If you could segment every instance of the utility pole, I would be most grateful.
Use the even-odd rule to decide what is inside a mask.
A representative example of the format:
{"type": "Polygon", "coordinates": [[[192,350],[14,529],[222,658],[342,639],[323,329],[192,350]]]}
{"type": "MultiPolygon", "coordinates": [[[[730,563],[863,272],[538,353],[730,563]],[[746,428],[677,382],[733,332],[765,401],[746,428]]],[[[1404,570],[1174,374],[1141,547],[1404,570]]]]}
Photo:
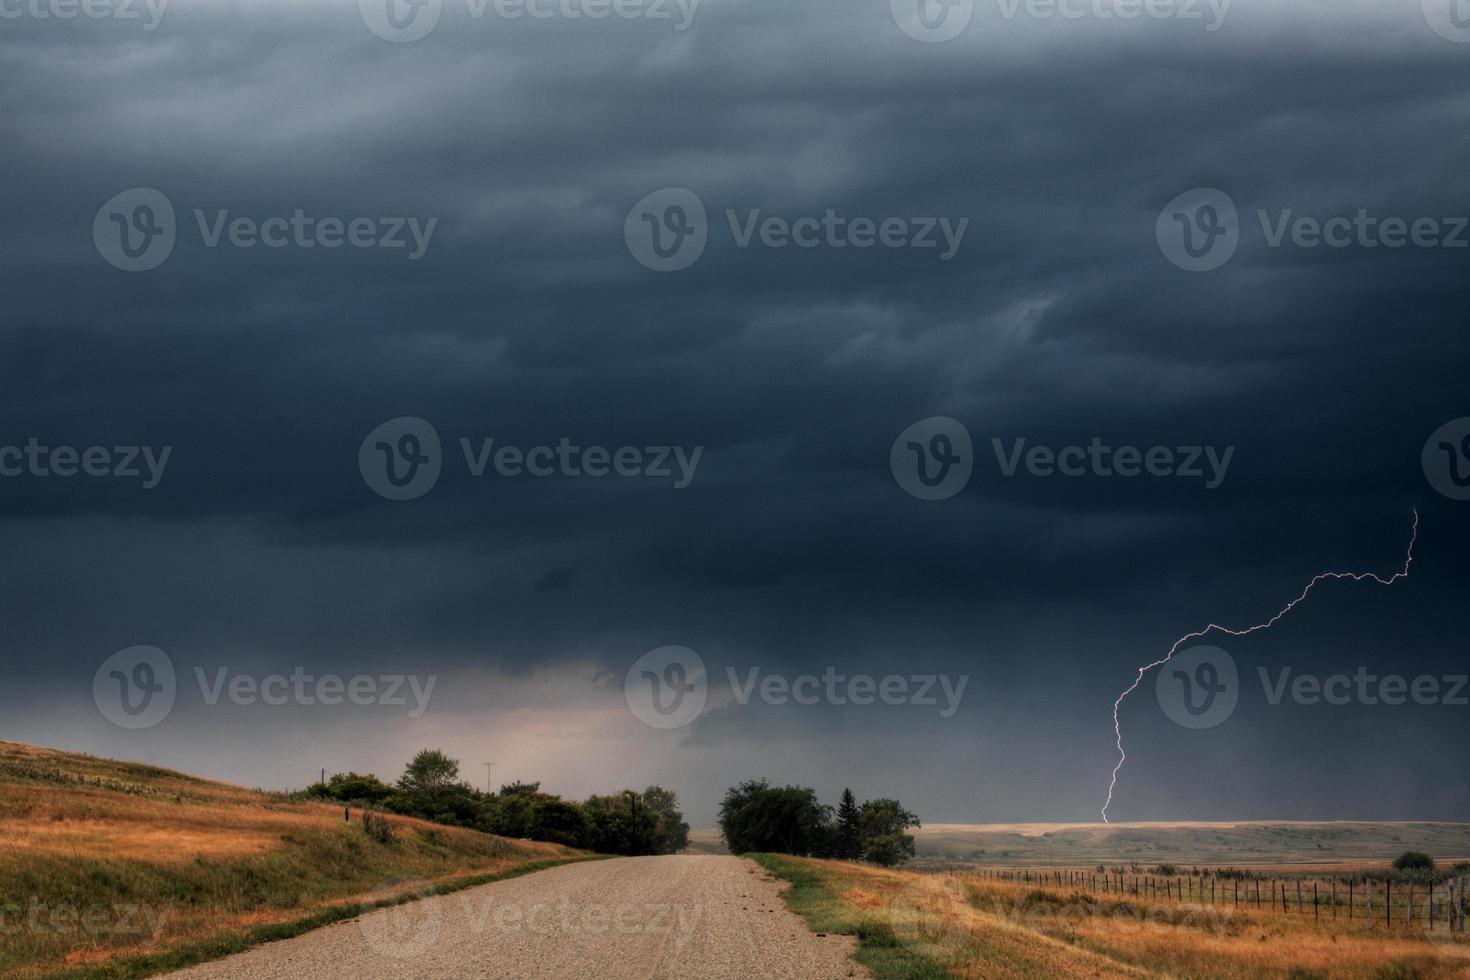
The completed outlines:
{"type": "Polygon", "coordinates": [[[491,770],[498,763],[492,762],[485,762],[484,764],[487,769],[487,792],[493,792],[491,770]]]}

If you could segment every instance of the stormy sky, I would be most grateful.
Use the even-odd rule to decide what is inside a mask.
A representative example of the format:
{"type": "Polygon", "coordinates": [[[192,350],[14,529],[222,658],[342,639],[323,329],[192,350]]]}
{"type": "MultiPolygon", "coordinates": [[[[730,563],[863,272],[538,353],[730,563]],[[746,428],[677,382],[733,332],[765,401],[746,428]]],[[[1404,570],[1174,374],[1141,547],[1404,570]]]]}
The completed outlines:
{"type": "Polygon", "coordinates": [[[1447,678],[1468,673],[1464,614],[1470,511],[1453,478],[1470,472],[1470,323],[1470,32],[1441,1],[1166,3],[1178,16],[1107,17],[1114,3],[1069,3],[1073,17],[987,0],[908,17],[900,0],[628,2],[632,16],[570,17],[559,0],[520,18],[450,0],[424,8],[363,4],[187,0],[64,19],[65,0],[0,0],[0,529],[0,737],[147,761],[267,788],[303,787],[322,769],[394,776],[417,748],[444,747],[476,782],[528,779],[571,797],[657,782],[679,791],[693,824],[710,826],[722,789],[751,776],[901,799],[927,821],[1095,821],[1116,760],[1111,707],[1136,670],[1203,625],[1266,621],[1321,571],[1399,572],[1418,509],[1412,574],[1391,584],[1327,581],[1269,633],[1212,639],[1239,667],[1238,707],[1226,721],[1199,730],[1171,722],[1150,674],[1120,713],[1130,758],[1118,781],[1113,819],[1470,819],[1469,690],[1436,703],[1273,703],[1258,671],[1447,678]],[[258,681],[276,674],[436,678],[427,706],[209,698],[220,671],[258,681]],[[967,677],[959,703],[836,703],[736,697],[754,676],[967,677]],[[172,711],[149,727],[118,726],[102,709],[111,655],[142,644],[165,652],[177,674],[172,711]],[[646,725],[634,708],[644,654],[671,645],[699,654],[704,710],[680,727],[646,725]],[[971,438],[969,481],[945,499],[925,499],[899,471],[911,425],[953,418],[971,438]],[[1006,465],[1018,445],[1055,451],[1093,445],[1200,450],[1202,477],[1006,465]],[[1203,237],[1211,211],[1173,203],[1201,187],[1221,192],[1237,210],[1228,261],[1194,272],[1168,237],[1180,219],[1203,237]],[[441,472],[424,493],[398,500],[372,469],[380,441],[397,464],[426,451],[441,472]],[[687,267],[662,272],[635,239],[695,221],[707,241],[687,267]],[[171,250],[152,268],[130,271],[120,241],[165,227],[171,250]],[[135,477],[82,472],[88,448],[138,448],[135,477]],[[548,477],[480,454],[547,447],[548,477]],[[554,456],[560,445],[605,450],[602,477],[554,456]],[[971,17],[955,38],[920,40],[935,15],[971,17]],[[760,221],[820,227],[804,248],[760,221]],[[1342,246],[1314,239],[1302,220],[1339,223],[1342,246]],[[392,24],[433,14],[432,30],[411,40],[392,24]],[[852,227],[898,219],[890,245],[852,227]],[[1385,245],[1386,218],[1424,234],[1385,245]],[[1205,446],[1230,460],[1212,481],[1205,446]]]}

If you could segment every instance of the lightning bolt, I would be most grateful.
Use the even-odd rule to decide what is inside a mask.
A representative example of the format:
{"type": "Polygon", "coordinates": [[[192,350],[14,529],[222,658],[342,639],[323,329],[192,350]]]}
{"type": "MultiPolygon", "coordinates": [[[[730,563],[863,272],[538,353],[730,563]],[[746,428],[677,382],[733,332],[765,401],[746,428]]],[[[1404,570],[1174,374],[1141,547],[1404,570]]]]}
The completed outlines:
{"type": "Polygon", "coordinates": [[[1178,638],[1163,658],[1139,668],[1135,680],[1116,700],[1112,710],[1119,761],[1113,769],[1106,802],[1101,811],[1104,823],[1109,823],[1108,811],[1112,804],[1119,774],[1127,760],[1119,718],[1122,702],[1138,688],[1149,671],[1170,661],[1185,643],[1205,637],[1213,631],[1234,637],[1239,637],[1266,630],[1273,626],[1304,601],[1319,583],[1330,580],[1371,581],[1386,586],[1408,576],[1413,559],[1413,551],[1417,538],[1419,515],[1415,507],[1410,538],[1403,568],[1387,578],[1371,573],[1332,572],[1319,574],[1308,583],[1299,595],[1268,620],[1252,626],[1236,629],[1212,623],[1199,630],[1178,638]]]}

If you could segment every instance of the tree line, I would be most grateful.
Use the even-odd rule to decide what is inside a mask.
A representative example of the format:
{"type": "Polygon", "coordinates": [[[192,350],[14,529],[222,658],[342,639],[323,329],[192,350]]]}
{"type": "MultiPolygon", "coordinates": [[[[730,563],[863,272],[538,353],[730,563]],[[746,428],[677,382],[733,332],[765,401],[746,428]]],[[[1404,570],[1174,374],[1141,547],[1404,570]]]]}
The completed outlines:
{"type": "Polygon", "coordinates": [[[425,749],[415,756],[396,783],[389,785],[370,774],[339,773],[304,790],[309,797],[365,807],[502,836],[550,842],[606,854],[629,855],[673,854],[687,847],[689,826],[683,819],[676,793],[656,785],[639,792],[628,790],[575,802],[542,791],[539,783],[511,782],[493,793],[477,790],[460,779],[459,762],[440,751],[425,749]]]}
{"type": "Polygon", "coordinates": [[[720,806],[719,822],[726,844],[733,853],[770,852],[848,860],[862,860],[889,867],[911,859],[915,853],[914,837],[904,831],[921,826],[919,818],[894,799],[880,798],[858,804],[850,789],[845,789],[836,808],[822,804],[812,788],[793,786],[775,787],[762,778],[744,782],[728,790],[720,806]]]}

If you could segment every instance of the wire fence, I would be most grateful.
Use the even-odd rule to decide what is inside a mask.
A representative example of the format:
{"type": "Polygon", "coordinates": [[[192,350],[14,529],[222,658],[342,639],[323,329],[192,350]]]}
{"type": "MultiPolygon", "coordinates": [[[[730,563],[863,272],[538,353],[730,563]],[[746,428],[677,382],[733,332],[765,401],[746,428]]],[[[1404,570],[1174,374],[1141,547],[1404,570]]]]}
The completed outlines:
{"type": "Polygon", "coordinates": [[[1319,921],[1360,922],[1365,925],[1464,934],[1466,929],[1468,875],[1428,876],[1421,880],[1342,874],[1275,876],[1230,872],[1173,875],[1061,869],[1031,870],[975,870],[983,879],[1161,901],[1250,909],[1307,916],[1319,921]]]}

